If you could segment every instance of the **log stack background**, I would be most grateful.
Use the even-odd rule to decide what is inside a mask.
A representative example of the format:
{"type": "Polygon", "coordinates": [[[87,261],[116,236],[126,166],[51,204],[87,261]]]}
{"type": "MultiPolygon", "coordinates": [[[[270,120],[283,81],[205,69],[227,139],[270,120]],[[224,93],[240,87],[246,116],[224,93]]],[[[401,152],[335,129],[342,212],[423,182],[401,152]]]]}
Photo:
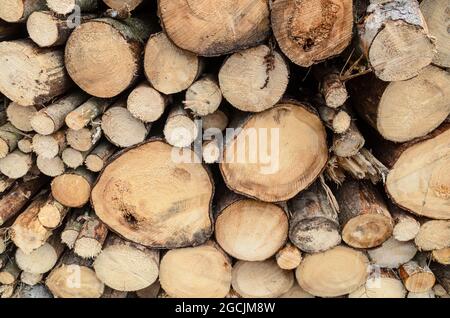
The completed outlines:
{"type": "Polygon", "coordinates": [[[181,0],[2,0],[0,7],[0,297],[74,297],[113,298],[136,297],[282,297],[421,298],[450,297],[450,36],[447,29],[450,7],[448,0],[270,0],[199,1],[181,0]],[[226,138],[226,128],[242,128],[226,138]],[[239,149],[242,140],[251,142],[239,149]]]}

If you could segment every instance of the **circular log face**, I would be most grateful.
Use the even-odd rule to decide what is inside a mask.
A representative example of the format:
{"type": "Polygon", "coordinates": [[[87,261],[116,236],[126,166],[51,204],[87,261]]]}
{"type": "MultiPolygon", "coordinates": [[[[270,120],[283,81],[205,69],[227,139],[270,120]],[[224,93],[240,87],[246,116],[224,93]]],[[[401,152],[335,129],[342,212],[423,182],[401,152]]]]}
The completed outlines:
{"type": "Polygon", "coordinates": [[[433,138],[418,143],[410,147],[401,154],[388,175],[386,183],[386,188],[392,200],[402,207],[417,214],[436,219],[450,219],[450,156],[450,129],[447,130],[433,138]]]}
{"type": "Polygon", "coordinates": [[[352,35],[353,21],[352,4],[352,0],[304,0],[300,1],[284,0],[273,1],[271,15],[273,32],[282,51],[296,64],[306,67],[319,62],[337,54],[341,53],[350,42],[352,35]]]}
{"type": "MultiPolygon", "coordinates": [[[[92,203],[98,217],[113,230],[117,232],[127,239],[148,246],[162,248],[173,248],[200,244],[207,240],[211,234],[210,203],[213,192],[213,184],[205,168],[200,163],[175,163],[174,148],[161,141],[154,140],[128,150],[121,155],[105,168],[92,192],[92,203]]],[[[190,150],[186,150],[190,159],[194,155],[190,150]]]]}
{"type": "Polygon", "coordinates": [[[292,102],[279,104],[271,109],[251,116],[242,126],[242,130],[226,147],[224,151],[224,161],[220,165],[221,172],[228,186],[235,191],[268,202],[277,202],[289,199],[311,184],[320,173],[326,164],[328,153],[325,130],[318,116],[303,107],[292,102]]]}
{"type": "Polygon", "coordinates": [[[213,56],[226,54],[252,46],[264,40],[269,33],[269,7],[266,0],[224,0],[220,1],[210,0],[159,0],[159,6],[161,22],[168,35],[174,42],[178,46],[189,51],[205,56],[213,56]]]}

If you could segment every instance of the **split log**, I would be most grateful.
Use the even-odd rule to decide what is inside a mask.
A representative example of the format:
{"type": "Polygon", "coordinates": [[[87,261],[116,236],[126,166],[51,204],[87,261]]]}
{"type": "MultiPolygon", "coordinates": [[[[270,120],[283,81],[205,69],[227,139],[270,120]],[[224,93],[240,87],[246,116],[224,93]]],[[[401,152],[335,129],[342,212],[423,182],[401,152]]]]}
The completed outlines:
{"type": "Polygon", "coordinates": [[[57,48],[45,49],[40,49],[31,40],[27,39],[26,40],[6,41],[0,43],[0,68],[2,75],[0,78],[0,91],[11,100],[23,106],[29,106],[43,104],[66,92],[72,84],[64,66],[63,51],[57,48]]]}
{"type": "Polygon", "coordinates": [[[282,269],[286,270],[290,270],[294,269],[298,267],[302,260],[302,254],[300,250],[294,245],[290,243],[287,243],[284,247],[277,252],[276,257],[276,261],[278,266],[282,269]]]}
{"type": "Polygon", "coordinates": [[[341,53],[350,43],[352,37],[353,23],[353,19],[352,0],[337,0],[317,1],[313,0],[297,1],[282,0],[280,1],[273,1],[271,10],[272,28],[276,39],[284,54],[295,63],[301,66],[306,67],[322,61],[341,53]]]}
{"type": "Polygon", "coordinates": [[[369,262],[367,258],[363,253],[348,247],[338,246],[321,253],[307,255],[296,270],[296,277],[299,284],[303,289],[314,296],[325,297],[335,297],[351,293],[358,289],[366,280],[368,276],[367,269],[369,262]]]}
{"type": "Polygon", "coordinates": [[[339,157],[349,157],[357,155],[360,150],[362,149],[365,144],[365,139],[364,137],[356,126],[354,122],[351,122],[349,127],[344,133],[340,134],[334,134],[333,137],[332,151],[339,157]]]}
{"type": "Polygon", "coordinates": [[[450,67],[450,34],[448,31],[448,11],[450,7],[449,3],[444,0],[425,0],[420,2],[420,9],[423,15],[430,33],[433,38],[436,48],[437,54],[434,55],[433,62],[435,64],[442,67],[450,67]]]}
{"type": "Polygon", "coordinates": [[[340,209],[339,215],[339,219],[342,229],[342,239],[349,245],[356,248],[372,248],[380,245],[388,239],[392,235],[393,229],[393,221],[382,196],[373,185],[367,182],[360,182],[351,180],[344,183],[339,189],[336,194],[340,209]]]}
{"type": "Polygon", "coordinates": [[[111,233],[108,237],[102,250],[94,262],[94,267],[97,277],[106,285],[116,290],[125,291],[136,291],[141,290],[150,286],[157,280],[159,271],[159,251],[149,249],[141,245],[123,240],[116,235],[111,233]]]}
{"type": "Polygon", "coordinates": [[[161,286],[168,295],[172,297],[183,298],[222,298],[226,296],[230,290],[232,269],[230,260],[226,257],[224,253],[218,249],[212,244],[209,244],[191,248],[176,249],[168,251],[161,260],[159,277],[161,286]]]}
{"type": "Polygon", "coordinates": [[[32,286],[26,285],[16,289],[14,294],[12,298],[34,298],[38,299],[53,298],[53,296],[49,290],[44,285],[40,284],[32,286]]]}
{"type": "MultiPolygon", "coordinates": [[[[175,248],[202,244],[212,235],[212,221],[210,213],[210,205],[214,189],[214,185],[207,171],[201,164],[190,160],[188,163],[176,162],[178,153],[177,149],[172,147],[160,140],[154,139],[136,147],[126,150],[105,168],[99,178],[92,192],[92,205],[100,219],[114,231],[129,240],[147,246],[155,248],[175,248]],[[168,212],[172,217],[167,218],[168,212]]],[[[191,150],[185,149],[188,159],[195,155],[191,150]]]]}
{"type": "Polygon", "coordinates": [[[43,274],[51,270],[56,264],[59,258],[64,250],[64,246],[60,240],[59,235],[52,235],[47,242],[40,247],[28,254],[21,250],[20,248],[16,250],[15,256],[16,262],[19,268],[25,272],[35,274],[43,274]]]}
{"type": "Polygon", "coordinates": [[[74,252],[79,256],[83,258],[95,258],[101,252],[102,248],[107,236],[108,232],[107,226],[96,217],[94,213],[89,214],[91,215],[86,216],[86,220],[81,228],[77,238],[74,245],[74,252]]]}
{"type": "Polygon", "coordinates": [[[20,281],[24,284],[30,286],[34,286],[38,284],[43,281],[42,280],[44,275],[42,274],[38,274],[30,273],[23,271],[22,272],[20,276],[20,281]]]}
{"type": "Polygon", "coordinates": [[[18,142],[22,137],[23,136],[19,130],[14,127],[11,123],[6,123],[6,124],[0,127],[0,159],[2,159],[6,157],[6,156],[17,148],[17,144],[18,142]]]}
{"type": "Polygon", "coordinates": [[[407,212],[397,207],[392,204],[389,204],[389,209],[394,221],[393,237],[398,241],[408,241],[412,240],[416,237],[419,232],[420,228],[420,223],[412,216],[407,212]]]}
{"type": "Polygon", "coordinates": [[[29,172],[32,167],[33,161],[32,155],[23,153],[19,150],[15,150],[7,155],[5,158],[0,159],[0,172],[10,178],[17,179],[25,176],[29,172]]]}
{"type": "Polygon", "coordinates": [[[0,9],[0,19],[1,19],[7,22],[13,23],[22,22],[26,21],[32,12],[41,10],[45,9],[45,0],[4,0],[0,9]]]}
{"type": "Polygon", "coordinates": [[[104,291],[104,285],[96,276],[94,271],[91,267],[92,261],[81,259],[71,252],[67,252],[63,254],[59,263],[50,273],[46,280],[46,284],[47,286],[55,297],[64,298],[100,298],[104,291]]]}
{"type": "Polygon", "coordinates": [[[391,237],[380,246],[373,249],[367,251],[371,261],[375,264],[384,268],[389,268],[396,269],[401,265],[406,263],[412,260],[416,254],[417,249],[413,242],[410,241],[406,242],[397,241],[395,238],[391,237]]]}
{"type": "Polygon", "coordinates": [[[77,209],[71,213],[68,219],[64,228],[61,233],[61,241],[65,244],[71,249],[73,248],[85,221],[85,214],[86,214],[84,209],[77,209]]]}
{"type": "Polygon", "coordinates": [[[94,172],[100,172],[105,167],[108,160],[117,150],[117,148],[106,140],[102,141],[91,152],[86,158],[85,163],[87,169],[94,172]]]}
{"type": "MultiPolygon", "coordinates": [[[[39,47],[50,47],[64,45],[66,42],[72,31],[74,26],[70,25],[68,17],[59,17],[50,11],[36,11],[30,15],[27,21],[27,30],[30,37],[39,47]]],[[[80,24],[90,19],[95,18],[95,15],[84,15],[80,17],[80,24]]]]}
{"type": "Polygon", "coordinates": [[[70,209],[64,206],[56,200],[50,195],[40,209],[38,215],[39,222],[45,227],[49,229],[54,229],[60,226],[70,209]]]}
{"type": "Polygon", "coordinates": [[[435,283],[435,277],[433,273],[428,266],[426,259],[416,259],[400,266],[399,269],[399,274],[407,290],[411,292],[418,293],[423,293],[431,290],[435,283]]]}
{"type": "Polygon", "coordinates": [[[294,244],[301,250],[310,253],[315,253],[327,250],[341,243],[341,239],[337,209],[330,200],[326,191],[321,184],[317,181],[306,190],[300,193],[287,203],[291,214],[289,235],[290,241],[294,244]]]}
{"type": "Polygon", "coordinates": [[[31,125],[31,118],[35,115],[39,108],[39,106],[31,106],[25,107],[18,104],[12,101],[8,106],[6,110],[8,121],[16,128],[20,130],[25,132],[29,132],[33,131],[33,127],[31,125]]]}
{"type": "Polygon", "coordinates": [[[279,268],[275,260],[271,259],[270,260],[255,262],[239,261],[234,264],[232,274],[232,287],[239,295],[245,298],[277,298],[290,290],[294,283],[294,276],[292,272],[279,268]]]}
{"type": "Polygon", "coordinates": [[[241,124],[237,126],[243,129],[237,132],[226,145],[224,151],[224,162],[220,163],[220,169],[223,177],[228,187],[236,192],[268,202],[278,202],[292,198],[300,191],[306,188],[315,180],[325,167],[328,157],[325,128],[316,113],[306,106],[295,101],[286,101],[264,112],[250,115],[241,119],[241,124]],[[270,138],[271,146],[267,145],[270,138]],[[268,134],[267,127],[271,127],[268,134]],[[249,145],[246,144],[249,138],[249,145]]]}
{"type": "Polygon", "coordinates": [[[418,75],[420,71],[431,63],[434,55],[434,45],[428,33],[427,27],[419,7],[419,3],[415,0],[403,0],[375,1],[371,0],[371,4],[367,9],[367,13],[358,30],[361,50],[367,59],[376,76],[383,81],[397,81],[406,80],[418,75]]]}
{"type": "Polygon", "coordinates": [[[222,93],[220,89],[219,85],[217,81],[213,75],[209,74],[195,82],[187,89],[183,103],[187,109],[190,109],[195,115],[200,116],[205,116],[214,113],[219,107],[222,101],[222,93]]]}
{"type": "Polygon", "coordinates": [[[83,152],[76,150],[72,148],[68,147],[63,152],[61,158],[65,165],[69,168],[75,169],[82,166],[86,158],[89,153],[89,151],[83,152]]]}
{"type": "Polygon", "coordinates": [[[15,245],[26,254],[29,254],[43,245],[51,235],[52,231],[42,226],[38,219],[38,213],[45,201],[45,197],[42,196],[35,198],[31,204],[19,215],[11,227],[11,238],[15,245]]]}
{"type": "Polygon", "coordinates": [[[165,124],[164,129],[164,136],[167,142],[171,145],[177,147],[187,147],[192,144],[197,137],[199,132],[199,128],[196,123],[184,108],[180,105],[175,105],[171,109],[165,124]]]}
{"type": "Polygon", "coordinates": [[[16,263],[14,258],[10,258],[8,262],[1,268],[0,273],[0,284],[8,285],[13,284],[18,280],[21,271],[18,267],[16,263]]]}
{"type": "Polygon", "coordinates": [[[51,177],[56,177],[62,175],[66,170],[66,168],[63,161],[59,156],[49,159],[41,156],[37,156],[36,163],[37,166],[40,172],[45,175],[51,177]]]}
{"type": "Polygon", "coordinates": [[[233,54],[225,61],[219,73],[219,78],[220,88],[226,100],[232,105],[242,111],[256,112],[260,112],[270,108],[279,102],[285,93],[289,79],[289,69],[287,64],[279,53],[265,45],[262,45],[233,54]]]}
{"type": "Polygon", "coordinates": [[[107,139],[113,144],[119,147],[123,147],[123,148],[132,146],[144,141],[148,134],[151,126],[142,122],[134,117],[126,107],[126,103],[123,101],[119,101],[110,108],[103,114],[102,119],[101,127],[107,139]]]}
{"type": "Polygon", "coordinates": [[[100,125],[94,125],[91,127],[86,127],[76,130],[68,129],[66,132],[66,137],[68,145],[74,149],[82,152],[86,152],[90,150],[95,146],[102,136],[102,131],[100,125]]]}
{"type": "Polygon", "coordinates": [[[198,77],[201,73],[203,65],[202,61],[195,55],[189,52],[183,50],[173,44],[164,32],[160,32],[151,36],[147,43],[145,50],[144,64],[145,74],[148,80],[153,87],[162,93],[167,95],[180,92],[188,88],[198,77]]]}
{"type": "Polygon", "coordinates": [[[404,142],[427,135],[440,125],[450,113],[450,73],[434,66],[429,66],[420,71],[417,77],[408,80],[388,83],[377,79],[373,74],[361,77],[349,82],[349,88],[354,104],[355,109],[363,119],[381,134],[385,139],[397,142],[404,142]]]}
{"type": "Polygon", "coordinates": [[[131,114],[136,118],[146,123],[150,123],[156,121],[162,116],[169,101],[169,97],[166,96],[160,93],[146,82],[144,82],[135,87],[129,95],[127,101],[127,107],[131,114]]]}
{"type": "Polygon", "coordinates": [[[66,15],[72,13],[76,8],[83,12],[88,12],[96,10],[98,6],[98,0],[47,0],[47,5],[49,9],[58,14],[62,15],[66,15]]]}
{"type": "Polygon", "coordinates": [[[77,91],[66,96],[60,99],[54,103],[49,106],[42,109],[36,114],[31,118],[31,125],[36,132],[42,135],[50,135],[54,133],[64,126],[65,121],[65,117],[72,111],[88,99],[87,95],[85,93],[77,91]]]}
{"type": "Polygon", "coordinates": [[[449,172],[450,162],[449,156],[450,152],[449,142],[450,138],[450,124],[444,124],[425,138],[401,144],[395,144],[376,138],[372,144],[375,156],[391,170],[387,176],[385,187],[388,194],[394,203],[402,208],[415,214],[435,219],[450,219],[450,210],[448,204],[450,184],[449,172]]]}
{"type": "Polygon", "coordinates": [[[85,127],[105,112],[108,107],[112,104],[112,99],[104,99],[93,97],[69,113],[65,118],[65,122],[68,127],[74,130],[79,130],[85,127]]]}
{"type": "Polygon", "coordinates": [[[130,18],[125,21],[120,21],[108,18],[90,20],[78,26],[72,33],[67,42],[65,50],[65,64],[68,72],[76,84],[89,94],[97,97],[108,98],[116,96],[128,88],[137,80],[141,66],[140,56],[143,50],[142,43],[150,36],[151,28],[146,22],[135,18],[130,18]]]}
{"type": "Polygon", "coordinates": [[[52,195],[60,203],[68,207],[81,207],[88,202],[93,184],[95,180],[95,175],[91,172],[83,168],[77,168],[79,169],[69,171],[53,179],[51,186],[52,195]]]}
{"type": "Polygon", "coordinates": [[[33,152],[32,143],[32,137],[34,136],[27,137],[29,136],[26,136],[24,137],[18,141],[17,146],[17,147],[21,152],[26,153],[31,153],[33,152]]]}
{"type": "Polygon", "coordinates": [[[420,251],[428,251],[446,248],[450,246],[450,221],[438,220],[431,220],[422,224],[418,233],[414,241],[420,251]]]}
{"type": "Polygon", "coordinates": [[[357,290],[349,294],[348,298],[405,298],[407,292],[401,281],[393,271],[388,269],[381,269],[379,270],[373,270],[364,285],[357,290]]]}
{"type": "Polygon", "coordinates": [[[340,134],[344,133],[351,128],[352,119],[348,113],[344,110],[340,110],[336,109],[323,105],[318,105],[318,111],[321,118],[324,121],[325,125],[335,133],[340,134]]]}
{"type": "Polygon", "coordinates": [[[26,181],[19,182],[13,186],[11,190],[0,199],[0,226],[5,224],[8,221],[13,219],[22,209],[28,202],[46,183],[46,179],[42,177],[38,177],[33,179],[26,181]]]}
{"type": "Polygon", "coordinates": [[[66,147],[67,146],[66,141],[65,130],[60,130],[48,136],[37,134],[33,135],[32,144],[33,151],[39,156],[44,158],[49,159],[53,158],[61,154],[66,147]]]}
{"type": "Polygon", "coordinates": [[[431,263],[430,265],[431,269],[440,285],[446,290],[449,295],[450,293],[450,267],[441,264],[435,263],[431,263]]]}
{"type": "Polygon", "coordinates": [[[147,287],[143,289],[135,291],[138,298],[152,298],[150,299],[157,298],[157,297],[160,291],[161,287],[158,279],[154,283],[147,287]]]}
{"type": "Polygon", "coordinates": [[[441,264],[446,265],[450,265],[450,247],[448,247],[444,248],[435,250],[432,251],[432,259],[441,264]]]}
{"type": "Polygon", "coordinates": [[[103,0],[103,2],[111,8],[119,12],[125,10],[129,12],[130,12],[137,8],[143,1],[144,0],[103,0]]]}
{"type": "Polygon", "coordinates": [[[233,1],[227,0],[218,2],[210,0],[206,1],[194,2],[183,0],[160,0],[158,4],[161,24],[171,40],[179,47],[203,56],[214,56],[227,54],[251,47],[265,40],[270,31],[269,10],[268,2],[264,0],[243,0],[233,1]]]}
{"type": "Polygon", "coordinates": [[[273,256],[285,244],[288,234],[288,218],[284,210],[280,207],[274,204],[262,202],[245,198],[230,192],[225,192],[220,194],[216,207],[215,237],[218,244],[231,256],[240,260],[251,261],[263,261],[273,256]]]}

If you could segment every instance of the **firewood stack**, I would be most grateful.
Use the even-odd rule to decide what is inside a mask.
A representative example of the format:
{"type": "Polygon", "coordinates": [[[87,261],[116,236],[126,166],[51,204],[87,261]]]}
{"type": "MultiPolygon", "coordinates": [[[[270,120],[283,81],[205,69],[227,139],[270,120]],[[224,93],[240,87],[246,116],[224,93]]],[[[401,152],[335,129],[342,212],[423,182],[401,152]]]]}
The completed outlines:
{"type": "Polygon", "coordinates": [[[448,0],[301,0],[228,0],[216,1],[164,0],[1,0],[0,9],[0,297],[36,298],[61,297],[119,298],[130,297],[284,297],[419,298],[450,297],[450,38],[447,28],[448,0]]]}

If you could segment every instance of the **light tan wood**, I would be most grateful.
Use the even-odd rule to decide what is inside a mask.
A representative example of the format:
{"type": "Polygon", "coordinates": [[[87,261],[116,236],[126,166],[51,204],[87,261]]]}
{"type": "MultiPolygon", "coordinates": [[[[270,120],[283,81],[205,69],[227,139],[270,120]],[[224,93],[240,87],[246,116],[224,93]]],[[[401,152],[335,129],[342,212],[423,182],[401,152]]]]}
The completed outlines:
{"type": "Polygon", "coordinates": [[[321,297],[334,297],[344,295],[355,291],[365,282],[368,275],[367,268],[369,262],[367,258],[362,252],[343,246],[338,246],[325,252],[315,254],[307,255],[296,270],[296,277],[299,284],[304,290],[313,295],[321,297]]]}
{"type": "Polygon", "coordinates": [[[23,271],[22,272],[20,276],[20,281],[24,284],[28,286],[35,286],[41,282],[43,278],[44,275],[42,274],[38,274],[30,273],[23,271]]]}
{"type": "Polygon", "coordinates": [[[16,263],[14,258],[10,258],[8,262],[0,269],[0,284],[8,285],[13,284],[18,280],[21,271],[18,267],[16,263]]]}
{"type": "Polygon", "coordinates": [[[245,298],[277,298],[290,290],[294,283],[294,276],[292,271],[281,270],[273,258],[269,260],[256,262],[239,261],[234,264],[232,274],[232,287],[239,295],[245,298]]]}
{"type": "Polygon", "coordinates": [[[209,0],[205,1],[177,0],[162,0],[158,2],[161,24],[170,38],[177,46],[200,55],[207,56],[223,55],[247,48],[263,41],[268,35],[270,29],[269,12],[269,6],[267,1],[263,0],[254,1],[250,0],[226,0],[218,2],[209,0]]]}
{"type": "Polygon", "coordinates": [[[223,148],[219,141],[215,140],[210,140],[212,141],[207,141],[203,143],[202,149],[202,157],[204,162],[208,164],[210,164],[218,162],[223,158],[223,148]]]}
{"type": "Polygon", "coordinates": [[[423,251],[428,251],[440,249],[450,247],[450,221],[438,220],[431,220],[422,224],[418,233],[414,241],[418,248],[423,251]]]}
{"type": "Polygon", "coordinates": [[[222,101],[222,93],[219,86],[217,80],[214,75],[208,74],[203,77],[195,82],[187,89],[183,103],[187,109],[191,110],[195,115],[200,116],[205,116],[214,113],[219,107],[222,101]]]}
{"type": "Polygon", "coordinates": [[[285,293],[278,298],[315,298],[314,296],[305,291],[299,286],[297,282],[294,282],[294,285],[285,293]]]}
{"type": "Polygon", "coordinates": [[[206,139],[210,137],[217,129],[221,131],[225,130],[225,129],[228,125],[229,121],[228,117],[223,111],[219,109],[213,113],[205,116],[201,117],[203,130],[204,130],[204,138],[206,139]]]}
{"type": "Polygon", "coordinates": [[[30,106],[39,104],[43,104],[66,92],[71,85],[69,77],[65,71],[63,55],[63,51],[57,48],[45,49],[39,49],[31,40],[4,41],[0,43],[0,70],[3,74],[0,78],[0,91],[11,100],[23,106],[30,106]]]}
{"type": "Polygon", "coordinates": [[[412,241],[402,242],[396,240],[395,238],[391,237],[380,246],[374,249],[368,250],[368,254],[371,261],[375,264],[381,267],[385,268],[389,268],[396,269],[401,265],[408,262],[413,259],[416,254],[417,250],[416,246],[412,241]]]}
{"type": "Polygon", "coordinates": [[[168,97],[160,93],[146,82],[142,82],[132,90],[132,92],[128,95],[127,104],[127,108],[133,116],[142,121],[148,123],[155,122],[162,116],[169,101],[168,97]]]}
{"type": "Polygon", "coordinates": [[[94,262],[94,267],[97,277],[108,286],[116,290],[125,291],[138,291],[148,287],[155,283],[158,277],[159,269],[159,251],[149,249],[144,246],[124,240],[113,234],[109,234],[103,249],[94,262]]]}
{"type": "Polygon", "coordinates": [[[342,106],[348,98],[348,93],[346,88],[345,83],[342,78],[338,71],[334,69],[328,69],[326,68],[323,70],[328,71],[320,80],[320,91],[325,101],[326,106],[333,108],[338,108],[342,106]]]}
{"type": "Polygon", "coordinates": [[[10,178],[17,179],[25,176],[29,172],[32,167],[33,161],[32,155],[23,153],[19,150],[15,150],[7,155],[5,158],[0,159],[0,172],[10,178]]]}
{"type": "Polygon", "coordinates": [[[75,169],[83,165],[84,162],[86,158],[90,151],[82,152],[74,149],[70,147],[67,147],[63,152],[61,156],[61,158],[66,166],[69,168],[75,169]]]}
{"type": "Polygon", "coordinates": [[[344,110],[339,110],[323,105],[318,105],[318,111],[321,118],[324,122],[326,126],[336,133],[339,134],[345,133],[351,126],[352,119],[350,115],[344,110]]]}
{"type": "Polygon", "coordinates": [[[72,211],[70,215],[69,215],[64,228],[61,233],[61,241],[65,244],[71,249],[73,249],[74,245],[83,225],[85,221],[85,215],[87,212],[83,209],[77,209],[72,211]]]}
{"type": "Polygon", "coordinates": [[[83,168],[79,168],[75,170],[70,170],[61,175],[54,178],[51,184],[51,189],[53,197],[62,204],[68,207],[81,207],[89,201],[91,191],[94,181],[95,175],[91,172],[83,168]]]}
{"type": "Polygon", "coordinates": [[[302,260],[302,254],[300,250],[294,245],[290,243],[287,243],[284,247],[277,252],[276,257],[276,261],[278,265],[281,269],[287,270],[291,270],[297,268],[300,264],[302,260]]]}
{"type": "Polygon", "coordinates": [[[82,12],[87,12],[96,10],[98,6],[98,0],[47,0],[46,3],[49,9],[58,14],[65,15],[70,13],[74,11],[76,7],[82,12]]]}
{"type": "Polygon", "coordinates": [[[163,94],[172,94],[180,92],[188,88],[196,79],[200,75],[202,67],[202,62],[196,55],[181,49],[173,44],[164,32],[160,32],[151,36],[148,41],[145,50],[144,63],[145,75],[152,86],[163,94]]]}
{"type": "Polygon", "coordinates": [[[131,11],[137,8],[143,1],[144,0],[103,0],[103,2],[109,6],[109,7],[118,11],[127,10],[127,11],[131,11]]]}
{"type": "Polygon", "coordinates": [[[90,123],[94,122],[112,103],[112,99],[104,99],[95,97],[91,97],[91,98],[69,113],[65,118],[65,122],[68,127],[74,130],[79,130],[85,127],[90,123]]]}
{"type": "Polygon", "coordinates": [[[286,90],[289,79],[289,69],[281,54],[265,45],[261,45],[232,55],[225,61],[219,73],[219,82],[224,98],[235,107],[243,111],[258,112],[263,111],[273,106],[280,101],[286,90]]]}
{"type": "Polygon", "coordinates": [[[21,152],[26,153],[31,153],[33,152],[32,143],[32,137],[34,136],[27,137],[29,136],[25,136],[25,137],[19,140],[17,144],[17,147],[21,152]]]}
{"type": "Polygon", "coordinates": [[[360,150],[364,147],[365,143],[365,139],[359,130],[354,122],[351,122],[350,126],[344,133],[340,134],[333,134],[333,140],[331,149],[337,156],[342,157],[349,157],[356,156],[360,150]]]}
{"type": "Polygon", "coordinates": [[[212,245],[205,245],[197,247],[171,250],[164,255],[161,261],[159,275],[161,286],[168,295],[172,297],[197,298],[222,298],[226,296],[230,290],[231,278],[231,263],[224,254],[212,245]]]}
{"type": "Polygon", "coordinates": [[[432,251],[432,258],[437,262],[444,265],[450,265],[450,247],[445,247],[447,248],[443,248],[435,250],[432,251]]]}
{"type": "Polygon", "coordinates": [[[22,138],[23,134],[10,123],[7,123],[0,127],[0,159],[4,158],[10,153],[16,149],[18,141],[22,138]]]}
{"type": "Polygon", "coordinates": [[[72,148],[81,152],[86,152],[92,149],[98,142],[102,136],[102,130],[100,125],[94,125],[91,127],[85,127],[78,130],[67,129],[66,136],[67,144],[72,147],[72,148]]]}
{"type": "Polygon", "coordinates": [[[29,132],[33,131],[33,129],[30,122],[32,117],[38,110],[40,106],[31,106],[25,107],[18,104],[12,101],[8,106],[6,110],[8,121],[16,128],[20,130],[25,132],[29,132]]]}
{"type": "MultiPolygon", "coordinates": [[[[96,213],[102,221],[108,225],[112,230],[129,240],[147,246],[157,248],[174,248],[201,244],[205,242],[212,233],[212,222],[210,212],[210,207],[214,186],[208,173],[200,163],[179,163],[174,161],[172,155],[173,148],[161,140],[154,139],[135,147],[129,149],[116,158],[104,169],[93,190],[91,200],[96,213]],[[172,217],[167,218],[168,212],[172,217]]],[[[191,151],[187,150],[190,156],[194,155],[191,151]]]]}
{"type": "Polygon", "coordinates": [[[393,205],[389,205],[389,209],[393,218],[395,224],[393,231],[393,237],[398,241],[408,241],[412,240],[416,237],[419,232],[420,228],[420,224],[412,215],[405,211],[393,205]]]}
{"type": "Polygon", "coordinates": [[[289,199],[310,185],[317,177],[325,166],[328,158],[325,129],[317,115],[307,107],[294,101],[287,101],[277,105],[271,109],[243,119],[243,124],[239,125],[243,130],[226,145],[224,151],[224,162],[220,163],[220,167],[223,178],[230,189],[261,200],[271,202],[277,202],[289,199]],[[254,160],[258,153],[266,158],[263,160],[254,160]],[[262,146],[258,145],[259,138],[262,146]]]}
{"type": "Polygon", "coordinates": [[[36,161],[37,168],[38,168],[40,172],[45,175],[51,177],[56,177],[62,175],[66,170],[66,168],[63,161],[59,156],[49,159],[41,156],[37,156],[36,161]]]}
{"type": "Polygon", "coordinates": [[[272,28],[278,43],[284,54],[295,63],[301,66],[306,67],[318,63],[342,52],[349,44],[352,37],[353,19],[352,0],[336,0],[318,1],[312,0],[300,1],[279,0],[273,1],[271,10],[272,28]]]}
{"type": "Polygon", "coordinates": [[[170,145],[177,147],[187,147],[193,143],[199,132],[199,128],[196,124],[194,120],[190,115],[183,107],[182,105],[174,105],[171,109],[166,121],[163,132],[166,140],[170,145]]]}
{"type": "Polygon", "coordinates": [[[40,223],[45,227],[49,229],[54,229],[60,226],[66,216],[69,212],[69,208],[64,206],[56,200],[50,195],[39,211],[38,218],[40,223]]]}
{"type": "Polygon", "coordinates": [[[85,163],[87,169],[94,172],[99,172],[105,167],[108,160],[117,150],[117,148],[106,140],[99,142],[98,146],[96,146],[86,158],[85,163]]]}
{"type": "Polygon", "coordinates": [[[97,257],[100,253],[103,245],[106,239],[108,233],[108,229],[106,225],[98,219],[98,217],[93,213],[86,217],[85,222],[81,228],[77,238],[74,245],[74,252],[79,256],[83,258],[93,258],[97,257]]]}
{"type": "Polygon", "coordinates": [[[407,290],[411,292],[418,293],[423,293],[431,290],[435,282],[435,276],[426,263],[426,259],[425,261],[411,261],[399,267],[399,274],[407,290]]]}
{"type": "Polygon", "coordinates": [[[67,146],[66,142],[66,135],[65,130],[60,130],[48,136],[37,134],[33,135],[32,144],[33,151],[39,156],[47,159],[51,159],[61,154],[66,147],[67,146]]]}
{"type": "Polygon", "coordinates": [[[4,0],[0,9],[0,19],[1,19],[7,22],[14,23],[26,21],[32,12],[45,9],[45,0],[4,0]]]}
{"type": "Polygon", "coordinates": [[[349,298],[405,298],[407,292],[401,281],[397,276],[392,270],[383,269],[379,269],[375,270],[375,268],[371,271],[370,275],[364,285],[363,285],[357,290],[353,292],[348,295],[349,298]]]}

